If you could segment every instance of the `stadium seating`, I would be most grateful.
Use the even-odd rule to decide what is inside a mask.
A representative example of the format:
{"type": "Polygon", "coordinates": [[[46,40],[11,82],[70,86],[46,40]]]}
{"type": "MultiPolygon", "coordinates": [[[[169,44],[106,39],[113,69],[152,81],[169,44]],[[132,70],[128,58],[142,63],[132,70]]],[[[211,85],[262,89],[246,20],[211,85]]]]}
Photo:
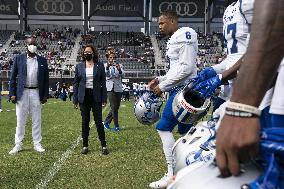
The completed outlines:
{"type": "MultiPolygon", "coordinates": [[[[165,74],[164,65],[156,64],[155,60],[153,48],[150,37],[146,36],[141,32],[109,32],[97,31],[89,33],[85,35],[81,35],[79,42],[76,38],[80,32],[80,30],[65,29],[49,31],[42,29],[38,29],[22,34],[16,33],[13,40],[10,42],[9,47],[0,57],[0,61],[4,70],[10,70],[14,57],[22,52],[26,50],[25,43],[25,38],[32,35],[36,36],[36,40],[38,44],[38,53],[48,59],[50,75],[50,77],[59,78],[65,77],[70,78],[74,77],[75,63],[81,61],[81,55],[82,49],[86,44],[91,43],[95,45],[98,49],[100,62],[106,63],[107,59],[105,55],[108,47],[113,47],[115,50],[118,63],[122,64],[124,68],[126,78],[152,78],[156,76],[165,74]],[[76,49],[77,57],[76,61],[69,61],[71,56],[76,49]],[[78,49],[73,47],[77,45],[78,49]]],[[[216,33],[205,35],[198,31],[198,39],[199,49],[197,63],[199,69],[218,63],[224,58],[225,54],[223,50],[223,46],[221,40],[223,34],[216,33]]],[[[167,39],[162,37],[157,31],[155,34],[157,41],[159,50],[154,52],[156,53],[161,53],[161,57],[165,63],[166,55],[166,43],[167,39]]],[[[0,43],[5,44],[10,37],[13,31],[0,31],[0,43]]]]}
{"type": "Polygon", "coordinates": [[[83,35],[80,43],[81,49],[78,53],[77,61],[81,60],[81,52],[83,47],[88,43],[92,43],[98,48],[99,54],[99,58],[103,63],[107,63],[106,53],[108,47],[112,47],[115,49],[116,57],[116,62],[117,62],[123,65],[125,72],[125,77],[143,78],[147,77],[148,78],[154,77],[152,69],[154,68],[154,55],[150,38],[146,36],[140,32],[97,32],[93,32],[87,35],[83,35]]]}

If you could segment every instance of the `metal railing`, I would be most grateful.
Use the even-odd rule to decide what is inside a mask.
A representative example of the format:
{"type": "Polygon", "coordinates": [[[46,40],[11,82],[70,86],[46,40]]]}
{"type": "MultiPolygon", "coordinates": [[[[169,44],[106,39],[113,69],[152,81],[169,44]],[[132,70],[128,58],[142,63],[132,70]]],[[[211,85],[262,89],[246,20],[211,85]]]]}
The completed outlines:
{"type": "MultiPolygon", "coordinates": [[[[164,70],[154,69],[150,69],[148,70],[128,70],[124,71],[125,73],[125,78],[141,78],[150,79],[164,74],[165,73],[164,70]]],[[[65,71],[59,70],[57,71],[49,72],[49,77],[52,78],[74,78],[75,74],[75,72],[73,71],[65,71]]],[[[11,75],[11,70],[2,70],[0,73],[0,77],[4,79],[9,79],[11,75]]]]}

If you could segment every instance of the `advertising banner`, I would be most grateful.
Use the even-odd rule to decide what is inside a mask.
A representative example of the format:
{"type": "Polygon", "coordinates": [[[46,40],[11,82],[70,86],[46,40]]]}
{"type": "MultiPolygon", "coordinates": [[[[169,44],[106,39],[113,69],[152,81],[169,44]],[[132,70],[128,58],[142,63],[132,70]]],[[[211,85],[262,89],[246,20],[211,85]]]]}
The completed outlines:
{"type": "Polygon", "coordinates": [[[28,0],[28,14],[31,15],[52,15],[71,16],[80,16],[82,11],[82,4],[81,0],[28,0]]]}
{"type": "Polygon", "coordinates": [[[178,16],[181,17],[201,18],[204,18],[205,5],[205,1],[203,0],[176,0],[172,1],[156,0],[152,0],[152,17],[159,17],[162,12],[166,10],[172,10],[176,12],[177,12],[178,16]]]}
{"type": "Polygon", "coordinates": [[[144,0],[95,0],[97,1],[93,0],[91,2],[90,10],[90,14],[92,14],[92,16],[101,16],[120,17],[139,17],[143,16],[144,4],[144,0]]]}
{"type": "Polygon", "coordinates": [[[0,0],[0,14],[5,15],[17,15],[18,11],[18,1],[16,0],[0,0]]]}

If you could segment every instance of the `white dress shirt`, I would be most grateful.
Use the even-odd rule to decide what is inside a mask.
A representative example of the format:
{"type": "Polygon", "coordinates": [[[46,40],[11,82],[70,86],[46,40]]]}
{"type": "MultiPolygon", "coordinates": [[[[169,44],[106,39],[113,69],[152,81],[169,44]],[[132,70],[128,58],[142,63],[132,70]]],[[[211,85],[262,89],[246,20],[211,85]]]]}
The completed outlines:
{"type": "Polygon", "coordinates": [[[86,88],[94,89],[93,88],[93,67],[91,68],[86,68],[86,88]]]}
{"type": "Polygon", "coordinates": [[[27,54],[27,71],[26,86],[24,87],[38,87],[38,78],[37,80],[38,72],[38,65],[37,56],[33,57],[29,57],[27,54]]]}

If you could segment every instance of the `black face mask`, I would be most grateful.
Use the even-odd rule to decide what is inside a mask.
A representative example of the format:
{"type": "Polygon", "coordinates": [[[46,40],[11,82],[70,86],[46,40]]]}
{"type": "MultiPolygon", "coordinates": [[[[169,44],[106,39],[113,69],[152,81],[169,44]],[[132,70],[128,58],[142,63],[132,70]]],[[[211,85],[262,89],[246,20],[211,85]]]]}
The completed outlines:
{"type": "Polygon", "coordinates": [[[84,53],[83,58],[85,60],[89,61],[93,59],[93,54],[89,53],[84,53]]]}

